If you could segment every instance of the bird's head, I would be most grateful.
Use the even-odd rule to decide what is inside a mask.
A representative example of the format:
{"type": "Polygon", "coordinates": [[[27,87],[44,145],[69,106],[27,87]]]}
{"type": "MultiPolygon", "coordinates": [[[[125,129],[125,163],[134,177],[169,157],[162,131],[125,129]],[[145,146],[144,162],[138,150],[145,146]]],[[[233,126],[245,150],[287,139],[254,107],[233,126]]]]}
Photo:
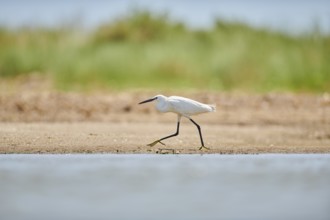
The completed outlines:
{"type": "Polygon", "coordinates": [[[162,95],[158,95],[154,96],[154,97],[141,102],[138,104],[144,104],[145,103],[154,101],[161,102],[166,100],[166,97],[162,95]]]}

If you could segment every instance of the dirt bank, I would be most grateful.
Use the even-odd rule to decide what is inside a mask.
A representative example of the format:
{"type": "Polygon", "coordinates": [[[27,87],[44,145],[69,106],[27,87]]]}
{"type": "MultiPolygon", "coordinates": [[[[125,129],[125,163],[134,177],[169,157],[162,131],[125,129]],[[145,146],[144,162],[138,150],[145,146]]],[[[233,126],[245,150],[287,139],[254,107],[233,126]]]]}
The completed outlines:
{"type": "MultiPolygon", "coordinates": [[[[24,91],[2,92],[0,98],[0,153],[66,153],[89,152],[134,153],[199,153],[198,149],[200,145],[197,130],[189,121],[184,120],[179,136],[166,141],[167,146],[157,145],[152,148],[145,145],[168,134],[174,133],[176,118],[175,114],[160,114],[155,111],[153,104],[137,105],[138,102],[158,93],[156,92],[109,92],[89,94],[54,92],[45,91],[35,92],[24,91]]],[[[274,94],[259,95],[223,93],[189,92],[180,93],[176,92],[175,95],[180,95],[195,99],[205,103],[217,104],[217,112],[201,115],[193,118],[201,125],[206,145],[212,149],[204,153],[330,153],[330,98],[328,94],[318,95],[274,94]]],[[[166,95],[173,95],[169,91],[166,95]]]]}

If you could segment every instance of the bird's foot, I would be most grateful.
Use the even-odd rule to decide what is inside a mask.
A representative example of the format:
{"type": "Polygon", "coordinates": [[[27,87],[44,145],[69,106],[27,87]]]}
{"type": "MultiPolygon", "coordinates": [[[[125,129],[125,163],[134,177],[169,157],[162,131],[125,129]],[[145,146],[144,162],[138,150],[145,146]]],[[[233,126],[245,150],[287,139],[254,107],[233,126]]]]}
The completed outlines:
{"type": "Polygon", "coordinates": [[[202,149],[209,150],[210,150],[210,148],[203,146],[202,146],[198,149],[200,150],[204,150],[202,149]]]}
{"type": "Polygon", "coordinates": [[[166,145],[159,140],[157,140],[147,145],[148,146],[152,147],[158,143],[159,143],[165,146],[166,145]]]}

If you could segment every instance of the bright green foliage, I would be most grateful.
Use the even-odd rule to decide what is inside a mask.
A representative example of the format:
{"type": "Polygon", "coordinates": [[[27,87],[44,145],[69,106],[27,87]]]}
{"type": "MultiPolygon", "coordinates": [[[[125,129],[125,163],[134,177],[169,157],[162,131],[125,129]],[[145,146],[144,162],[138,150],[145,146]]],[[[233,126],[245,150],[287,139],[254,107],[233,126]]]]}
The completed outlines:
{"type": "Polygon", "coordinates": [[[153,88],[234,90],[253,91],[313,91],[317,92],[330,91],[330,36],[322,35],[316,32],[312,32],[295,36],[263,29],[256,29],[241,23],[236,23],[217,20],[213,28],[209,30],[190,30],[182,24],[173,22],[165,15],[156,16],[146,12],[133,12],[128,16],[104,25],[88,33],[67,28],[53,30],[41,29],[24,29],[14,30],[0,29],[0,79],[6,77],[13,77],[34,73],[43,74],[54,79],[58,88],[67,89],[101,89],[153,88]]]}

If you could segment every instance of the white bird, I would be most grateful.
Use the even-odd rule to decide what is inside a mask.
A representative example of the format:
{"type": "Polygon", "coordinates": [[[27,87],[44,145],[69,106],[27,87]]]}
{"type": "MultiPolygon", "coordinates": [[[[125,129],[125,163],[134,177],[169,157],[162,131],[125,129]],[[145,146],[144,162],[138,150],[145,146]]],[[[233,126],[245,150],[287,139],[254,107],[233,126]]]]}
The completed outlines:
{"type": "Polygon", "coordinates": [[[209,112],[215,112],[216,110],[215,105],[209,105],[198,102],[194,100],[178,96],[173,96],[167,97],[163,95],[156,95],[154,97],[141,102],[138,104],[148,103],[146,102],[156,101],[156,109],[163,113],[168,112],[172,112],[178,114],[177,124],[177,128],[176,133],[162,138],[155,141],[147,145],[153,147],[157,143],[165,144],[160,141],[179,135],[180,120],[182,116],[188,118],[197,128],[199,133],[201,144],[202,145],[198,150],[206,149],[210,149],[204,146],[204,144],[200,126],[189,116],[209,112]]]}

